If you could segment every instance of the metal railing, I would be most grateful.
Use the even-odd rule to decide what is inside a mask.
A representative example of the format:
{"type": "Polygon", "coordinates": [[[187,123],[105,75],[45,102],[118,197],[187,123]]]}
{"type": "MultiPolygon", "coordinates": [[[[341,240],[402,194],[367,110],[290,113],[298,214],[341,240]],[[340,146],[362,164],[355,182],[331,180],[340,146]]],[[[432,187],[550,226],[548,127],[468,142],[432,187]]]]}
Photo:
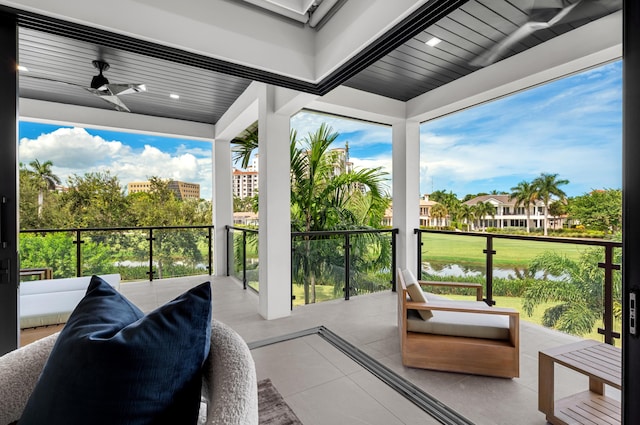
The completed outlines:
{"type": "MultiPolygon", "coordinates": [[[[27,267],[51,267],[55,264],[42,264],[48,262],[53,262],[64,267],[53,267],[54,277],[71,277],[64,275],[74,268],[75,276],[80,277],[86,274],[93,274],[106,268],[116,268],[116,265],[105,262],[119,256],[119,252],[128,250],[135,251],[136,264],[148,263],[148,269],[145,274],[151,282],[157,274],[163,271],[156,268],[163,265],[163,261],[172,263],[163,266],[170,267],[186,262],[194,264],[200,261],[201,247],[197,246],[203,244],[202,238],[206,239],[205,245],[206,255],[206,269],[209,275],[213,274],[212,263],[212,233],[214,226],[203,226],[125,227],[103,228],[39,229],[21,230],[20,235],[32,235],[39,238],[54,237],[58,235],[70,235],[71,240],[58,241],[52,249],[57,252],[49,257],[46,252],[34,253],[34,257],[41,256],[40,261],[32,257],[32,250],[25,246],[21,247],[21,265],[27,267]],[[84,256],[87,242],[92,242],[91,250],[103,252],[101,264],[84,265],[84,256]],[[184,254],[181,259],[175,262],[167,258],[184,249],[184,254]],[[203,230],[204,234],[193,236],[189,232],[203,230]],[[177,232],[188,232],[179,237],[177,232]],[[39,264],[29,264],[37,261],[39,264]],[[64,246],[70,242],[71,246],[64,246]],[[75,267],[69,263],[75,263],[75,267]]],[[[26,245],[36,241],[23,237],[21,243],[26,245]]]]}
{"type": "MultiPolygon", "coordinates": [[[[292,297],[291,303],[292,307],[295,299],[294,288],[296,276],[301,276],[295,271],[304,269],[304,255],[313,254],[315,264],[322,262],[322,254],[316,249],[311,249],[312,244],[327,243],[325,254],[332,255],[332,261],[324,261],[325,269],[332,268],[334,275],[341,274],[340,281],[344,284],[340,290],[343,298],[347,300],[356,293],[361,293],[369,290],[360,282],[352,264],[354,259],[354,238],[363,237],[375,238],[384,235],[389,235],[388,262],[383,267],[389,275],[388,287],[395,292],[396,278],[394,271],[396,267],[396,241],[397,229],[387,229],[381,230],[374,229],[370,230],[348,230],[305,232],[291,232],[292,244],[292,269],[291,273],[292,297]],[[301,243],[305,244],[304,248],[297,245],[301,243]]],[[[257,265],[257,248],[253,247],[251,256],[247,254],[247,246],[250,241],[257,241],[258,230],[244,227],[227,226],[227,251],[228,257],[227,276],[234,274],[242,281],[244,289],[250,288],[259,291],[259,284],[256,279],[248,279],[248,270],[256,276],[257,265]],[[248,260],[253,260],[254,267],[249,269],[248,260]]],[[[305,291],[309,291],[308,282],[300,285],[304,287],[305,291]]],[[[378,241],[385,245],[387,241],[378,241]]],[[[305,303],[310,301],[306,298],[305,303]]]]}
{"type": "MultiPolygon", "coordinates": [[[[380,249],[384,250],[386,241],[379,239],[385,235],[389,235],[389,247],[388,256],[378,257],[384,263],[375,274],[388,273],[390,289],[396,291],[396,276],[394,272],[396,265],[396,237],[399,229],[367,229],[365,230],[349,230],[298,232],[291,232],[292,244],[292,292],[293,294],[294,276],[310,274],[310,268],[305,271],[305,265],[311,263],[309,256],[313,256],[316,265],[321,264],[326,275],[329,268],[338,274],[343,268],[342,277],[343,286],[341,291],[345,300],[349,300],[351,296],[359,293],[372,292],[385,285],[380,285],[360,275],[360,270],[352,264],[354,259],[354,238],[369,237],[369,243],[377,245],[380,249]],[[312,244],[327,243],[324,251],[311,248],[312,244]],[[296,244],[296,240],[302,244],[299,250],[296,244]],[[296,269],[300,270],[303,273],[296,273],[296,269]]],[[[305,291],[305,304],[316,301],[308,295],[310,282],[305,279],[302,285],[305,291]]],[[[359,247],[357,254],[364,256],[363,249],[359,247]]],[[[295,300],[292,295],[292,307],[295,300]]]]}
{"type": "Polygon", "coordinates": [[[226,226],[227,238],[227,266],[226,275],[229,276],[237,272],[236,268],[239,268],[241,272],[241,280],[243,285],[243,289],[247,289],[249,287],[257,291],[259,289],[248,285],[247,272],[247,244],[251,237],[257,238],[259,233],[257,229],[253,229],[249,228],[232,226],[226,226]],[[236,254],[236,240],[235,233],[240,231],[240,238],[239,253],[241,257],[240,261],[234,261],[238,257],[236,254]]]}
{"type": "Polygon", "coordinates": [[[597,329],[598,333],[604,336],[604,343],[614,344],[614,338],[620,338],[620,334],[614,330],[613,319],[614,302],[613,273],[621,268],[620,264],[614,263],[614,249],[623,247],[621,242],[597,239],[585,239],[533,236],[498,234],[419,229],[413,230],[417,235],[417,250],[418,254],[417,265],[417,276],[422,276],[423,270],[423,257],[422,253],[423,241],[423,234],[427,233],[451,235],[457,237],[467,236],[485,239],[485,245],[482,251],[485,257],[486,276],[485,301],[488,305],[494,305],[493,293],[494,279],[493,275],[494,265],[494,257],[497,253],[493,243],[497,239],[504,239],[539,242],[548,242],[556,244],[568,244],[600,247],[604,248],[604,261],[598,263],[598,267],[603,269],[604,275],[603,312],[603,327],[597,329]]]}

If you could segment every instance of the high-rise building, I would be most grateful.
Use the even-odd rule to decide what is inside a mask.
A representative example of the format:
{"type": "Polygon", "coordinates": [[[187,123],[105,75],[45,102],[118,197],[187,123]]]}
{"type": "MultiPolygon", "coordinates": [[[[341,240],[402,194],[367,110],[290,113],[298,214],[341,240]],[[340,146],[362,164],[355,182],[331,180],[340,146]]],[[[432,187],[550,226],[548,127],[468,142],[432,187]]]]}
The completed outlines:
{"type": "Polygon", "coordinates": [[[233,168],[232,177],[232,186],[233,196],[243,199],[247,197],[254,197],[258,192],[258,186],[259,176],[258,172],[251,169],[244,171],[233,168]]]}
{"type": "MultiPolygon", "coordinates": [[[[173,180],[168,180],[168,189],[172,190],[178,199],[200,199],[200,185],[196,183],[185,182],[173,180]]],[[[149,192],[151,189],[151,181],[146,181],[144,182],[132,182],[128,183],[127,188],[129,194],[141,192],[149,192]]]]}

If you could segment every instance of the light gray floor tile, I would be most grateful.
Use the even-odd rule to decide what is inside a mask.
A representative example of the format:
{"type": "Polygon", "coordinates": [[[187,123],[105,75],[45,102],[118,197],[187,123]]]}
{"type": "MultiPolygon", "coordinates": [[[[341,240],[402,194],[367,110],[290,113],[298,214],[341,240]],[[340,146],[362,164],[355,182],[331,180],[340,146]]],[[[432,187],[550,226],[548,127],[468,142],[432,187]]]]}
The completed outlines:
{"type": "Polygon", "coordinates": [[[285,397],[285,401],[291,406],[302,422],[306,425],[353,424],[386,425],[402,425],[402,422],[348,377],[340,378],[289,397],[285,397]]]}

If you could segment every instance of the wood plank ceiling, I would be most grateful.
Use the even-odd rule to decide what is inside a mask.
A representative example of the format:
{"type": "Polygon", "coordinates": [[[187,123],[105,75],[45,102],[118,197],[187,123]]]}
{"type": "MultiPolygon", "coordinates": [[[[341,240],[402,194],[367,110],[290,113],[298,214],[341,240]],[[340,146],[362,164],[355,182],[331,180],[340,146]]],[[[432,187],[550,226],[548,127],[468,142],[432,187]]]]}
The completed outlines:
{"type": "MultiPolygon", "coordinates": [[[[534,0],[471,0],[463,5],[435,24],[430,26],[343,84],[361,90],[404,101],[409,100],[475,71],[480,66],[471,64],[473,60],[492,48],[521,27],[528,21],[534,0]],[[424,44],[434,36],[443,41],[435,47],[424,44]]],[[[536,31],[512,45],[498,60],[511,56],[612,12],[614,8],[597,10],[597,15],[567,23],[536,31]]],[[[552,1],[547,4],[561,3],[552,1]]]]}
{"type": "MultiPolygon", "coordinates": [[[[145,84],[148,91],[121,96],[121,100],[135,113],[214,124],[254,79],[322,95],[339,84],[399,100],[406,101],[475,71],[480,67],[472,64],[473,60],[491,49],[527,22],[534,0],[447,0],[427,3],[417,12],[373,44],[368,53],[358,55],[335,74],[315,85],[225,63],[215,59],[199,57],[184,51],[172,51],[136,40],[129,40],[89,28],[82,28],[27,15],[19,15],[19,64],[28,68],[28,72],[20,72],[20,97],[113,110],[113,106],[86,90],[97,71],[91,63],[100,57],[111,65],[104,74],[111,83],[128,83],[145,84]],[[443,41],[433,48],[424,43],[434,36],[443,41]],[[172,99],[169,94],[178,94],[180,99],[172,99]]],[[[537,31],[513,44],[497,60],[511,56],[611,12],[607,9],[598,15],[537,31]]],[[[604,0],[604,3],[615,4],[618,0],[604,0]]]]}

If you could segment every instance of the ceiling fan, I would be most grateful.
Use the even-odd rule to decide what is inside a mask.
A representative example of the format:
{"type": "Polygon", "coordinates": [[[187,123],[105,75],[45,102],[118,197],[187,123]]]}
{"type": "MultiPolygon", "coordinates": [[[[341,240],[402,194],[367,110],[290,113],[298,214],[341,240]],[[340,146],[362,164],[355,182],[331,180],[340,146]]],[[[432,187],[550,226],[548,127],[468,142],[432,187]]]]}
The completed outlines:
{"type": "Polygon", "coordinates": [[[130,110],[122,101],[118,96],[146,91],[146,87],[144,84],[124,83],[110,83],[108,79],[102,73],[108,70],[110,66],[106,61],[99,59],[91,61],[93,65],[100,73],[93,77],[88,87],[80,84],[55,79],[47,77],[36,76],[28,74],[24,75],[31,78],[50,81],[81,87],[112,105],[117,111],[130,112],[130,110]]]}
{"type": "Polygon", "coordinates": [[[572,23],[585,18],[600,18],[622,8],[622,0],[534,0],[528,19],[523,25],[487,51],[471,61],[471,65],[482,67],[487,66],[502,58],[513,45],[522,40],[534,32],[562,24],[572,23]]]}

